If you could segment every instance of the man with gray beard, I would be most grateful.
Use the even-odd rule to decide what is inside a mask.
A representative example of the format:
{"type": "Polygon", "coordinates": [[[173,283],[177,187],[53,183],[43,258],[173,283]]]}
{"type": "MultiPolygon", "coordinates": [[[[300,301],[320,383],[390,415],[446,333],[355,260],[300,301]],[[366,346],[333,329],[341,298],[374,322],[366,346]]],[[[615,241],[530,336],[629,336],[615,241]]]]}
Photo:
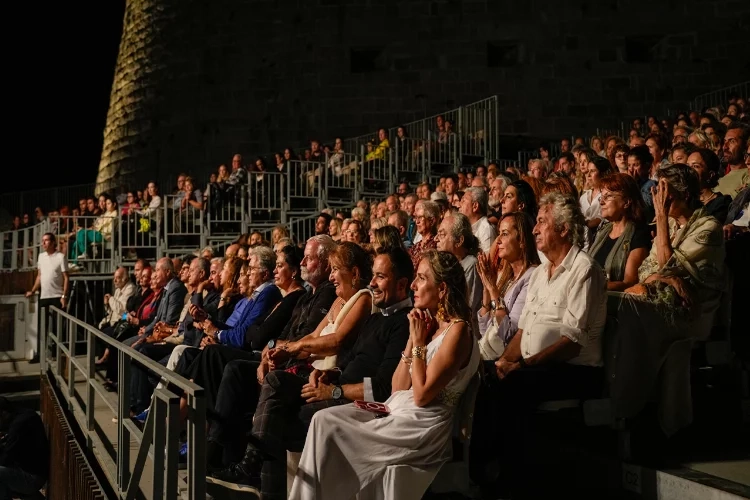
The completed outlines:
{"type": "Polygon", "coordinates": [[[508,178],[499,174],[491,183],[490,186],[488,203],[490,208],[489,212],[487,216],[489,222],[494,226],[496,226],[501,217],[501,207],[504,195],[504,192],[510,182],[508,178]]]}

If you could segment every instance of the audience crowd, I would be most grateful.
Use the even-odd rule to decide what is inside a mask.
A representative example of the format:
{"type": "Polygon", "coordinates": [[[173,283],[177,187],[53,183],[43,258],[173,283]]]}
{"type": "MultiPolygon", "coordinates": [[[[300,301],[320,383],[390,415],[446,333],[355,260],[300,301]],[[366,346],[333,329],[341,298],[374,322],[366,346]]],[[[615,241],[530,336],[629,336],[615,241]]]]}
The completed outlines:
{"type": "MultiPolygon", "coordinates": [[[[747,244],[750,213],[750,132],[747,103],[738,97],[723,112],[716,108],[677,115],[676,120],[634,119],[627,141],[619,137],[564,139],[522,167],[491,163],[440,175],[438,182],[404,183],[380,200],[359,200],[351,210],[325,210],[317,217],[314,236],[305,241],[292,241],[287,225],[273,227],[269,240],[259,231],[241,235],[218,256],[210,246],[180,258],[137,259],[131,273],[118,267],[100,329],[204,388],[207,406],[207,480],[233,489],[258,488],[265,499],[287,498],[287,452],[302,452],[290,499],[349,498],[364,492],[383,498],[420,498],[451,454],[453,419],[463,405],[475,405],[463,395],[476,393],[471,479],[485,487],[510,486],[520,465],[505,451],[524,447],[522,427],[541,401],[611,397],[618,417],[635,417],[654,396],[656,386],[669,389],[670,398],[658,396],[660,426],[668,436],[687,426],[691,419],[690,380],[685,377],[694,344],[729,322],[722,314],[731,294],[730,244],[747,244]],[[618,338],[617,380],[605,381],[605,345],[618,338]]],[[[153,219],[162,203],[156,183],[142,192],[129,192],[123,201],[107,195],[82,201],[69,215],[98,217],[89,224],[68,227],[64,252],[74,264],[89,252],[84,242],[109,239],[116,215],[138,214],[136,226],[153,219]]],[[[207,200],[217,192],[224,201],[231,198],[233,188],[266,171],[263,157],[248,170],[236,154],[229,170],[222,164],[206,191],[198,190],[190,177],[180,175],[173,209],[178,211],[210,209],[207,200]]],[[[103,350],[96,364],[106,371],[109,391],[129,383],[131,419],[142,424],[148,418],[154,386],[163,382],[135,361],[129,381],[117,381],[117,354],[103,350]]],[[[313,140],[303,159],[337,171],[358,166],[344,163],[339,139],[330,150],[313,140]]],[[[390,145],[382,132],[367,161],[381,159],[390,145]]],[[[288,148],[274,158],[280,172],[295,154],[288,148]]],[[[437,123],[445,143],[454,132],[437,123]]],[[[182,419],[187,418],[187,401],[182,399],[182,419]]]]}

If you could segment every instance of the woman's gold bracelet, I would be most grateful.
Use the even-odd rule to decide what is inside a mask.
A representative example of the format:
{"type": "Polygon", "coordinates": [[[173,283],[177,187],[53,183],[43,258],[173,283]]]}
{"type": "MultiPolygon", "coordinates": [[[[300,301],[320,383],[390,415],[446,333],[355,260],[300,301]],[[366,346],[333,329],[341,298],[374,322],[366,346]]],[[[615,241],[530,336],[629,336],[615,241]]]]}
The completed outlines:
{"type": "Polygon", "coordinates": [[[424,360],[426,359],[425,357],[426,351],[424,346],[414,346],[412,349],[412,358],[420,359],[424,360]]]}

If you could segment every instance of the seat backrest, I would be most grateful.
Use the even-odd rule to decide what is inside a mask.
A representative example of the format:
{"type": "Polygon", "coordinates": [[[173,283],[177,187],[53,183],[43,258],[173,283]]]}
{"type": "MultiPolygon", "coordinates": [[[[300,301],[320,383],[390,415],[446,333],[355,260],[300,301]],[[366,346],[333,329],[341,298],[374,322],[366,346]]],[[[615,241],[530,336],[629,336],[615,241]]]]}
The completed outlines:
{"type": "Polygon", "coordinates": [[[478,371],[469,383],[461,398],[454,417],[454,436],[462,442],[468,441],[471,437],[475,404],[481,383],[482,374],[478,371]]]}

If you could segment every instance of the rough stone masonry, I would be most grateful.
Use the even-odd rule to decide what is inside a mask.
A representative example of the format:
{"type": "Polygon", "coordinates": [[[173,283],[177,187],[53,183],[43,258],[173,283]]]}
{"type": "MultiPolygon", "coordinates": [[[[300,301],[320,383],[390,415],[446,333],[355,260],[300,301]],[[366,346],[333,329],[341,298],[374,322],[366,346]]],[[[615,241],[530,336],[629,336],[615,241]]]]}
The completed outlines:
{"type": "Polygon", "coordinates": [[[234,151],[249,157],[303,144],[313,138],[359,135],[440,112],[496,94],[500,96],[500,133],[549,137],[592,132],[598,126],[614,126],[623,117],[682,110],[695,95],[747,79],[749,27],[750,2],[723,0],[564,0],[210,0],[127,0],[123,30],[111,96],[98,179],[98,191],[117,186],[143,187],[148,179],[166,179],[181,171],[193,173],[201,184],[220,163],[228,163],[234,151]]]}

